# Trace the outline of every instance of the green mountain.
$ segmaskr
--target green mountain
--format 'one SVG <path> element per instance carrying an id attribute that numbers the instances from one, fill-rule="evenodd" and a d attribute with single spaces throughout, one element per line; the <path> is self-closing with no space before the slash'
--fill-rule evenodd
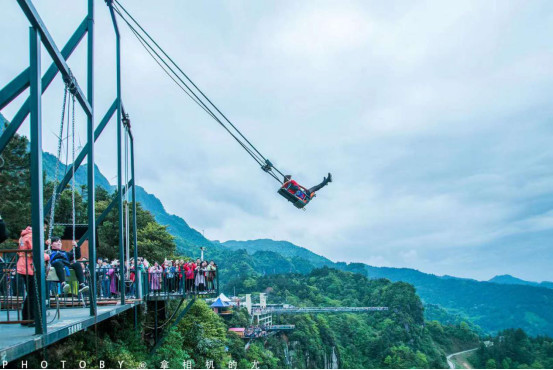
<path id="1" fill-rule="evenodd" d="M 440 306 L 450 313 L 461 315 L 468 318 L 485 331 L 494 333 L 507 328 L 521 328 L 532 335 L 553 335 L 553 290 L 547 288 L 522 285 L 500 284 L 448 277 L 442 277 L 410 269 L 376 267 L 360 264 L 341 264 L 342 268 L 355 271 L 364 270 L 365 275 L 371 278 L 386 278 L 392 281 L 403 281 L 412 284 L 416 289 L 423 302 Z"/>
<path id="2" fill-rule="evenodd" d="M 191 248 L 195 251 L 194 255 L 197 255 L 199 246 L 212 246 L 212 243 L 208 240 L 199 232 L 188 225 L 182 217 L 167 213 L 160 200 L 154 195 L 147 192 L 144 188 L 137 186 L 137 192 L 136 196 L 137 202 L 140 202 L 144 208 L 153 214 L 157 222 L 168 227 L 168 231 L 174 236 L 178 252 L 183 253 Z"/>
<path id="3" fill-rule="evenodd" d="M 510 275 L 497 275 L 488 281 L 499 284 L 505 284 L 526 285 L 535 286 L 548 288 L 553 289 L 553 282 L 545 281 L 539 283 L 537 282 L 528 281 L 517 278 Z"/>
<path id="4" fill-rule="evenodd" d="M 478 346 L 478 337 L 466 324 L 443 326 L 436 322 L 425 322 L 422 302 L 411 285 L 401 282 L 393 283 L 385 279 L 369 279 L 361 275 L 325 267 L 311 271 L 308 275 L 297 274 L 269 275 L 252 279 L 235 279 L 236 293 L 268 292 L 269 304 L 286 302 L 297 307 L 331 306 L 346 307 L 386 306 L 388 311 L 362 313 L 343 313 L 308 315 L 283 315 L 273 318 L 282 324 L 294 324 L 296 328 L 283 338 L 268 338 L 264 345 L 278 360 L 292 368 L 331 368 L 330 361 L 334 356 L 336 368 L 446 368 L 445 358 L 448 353 Z M 234 321 L 228 324 L 236 325 L 240 323 Z"/>
<path id="5" fill-rule="evenodd" d="M 273 251 L 286 257 L 301 258 L 309 262 L 316 267 L 329 266 L 333 265 L 332 261 L 322 256 L 316 254 L 305 248 L 293 244 L 287 241 L 276 241 L 269 239 L 256 239 L 258 240 L 239 241 L 231 240 L 221 243 L 225 247 L 229 248 L 231 250 L 237 250 L 242 249 L 246 250 L 250 255 L 258 251 Z"/>
<path id="6" fill-rule="evenodd" d="M 43 169 L 46 174 L 47 181 L 54 181 L 56 170 L 57 157 L 47 152 L 43 152 Z M 77 189 L 84 185 L 85 187 L 87 183 L 87 168 L 86 163 L 77 169 L 75 176 L 75 181 Z M 109 182 L 100 171 L 96 164 L 94 169 L 96 186 L 99 186 L 109 191 L 113 190 Z M 59 162 L 58 175 L 58 181 L 61 180 L 67 170 L 66 166 L 60 163 Z M 68 185 L 71 186 L 71 181 Z"/>
<path id="7" fill-rule="evenodd" d="M 532 335 L 553 334 L 553 290 L 542 287 L 535 287 L 527 285 L 506 285 L 448 276 L 439 276 L 424 273 L 414 269 L 402 268 L 375 267 L 360 263 L 334 263 L 305 249 L 288 242 L 278 242 L 264 239 L 244 242 L 229 241 L 221 244 L 231 250 L 243 249 L 249 253 L 256 253 L 263 250 L 270 251 L 296 258 L 300 256 L 315 266 L 325 265 L 345 271 L 359 273 L 373 279 L 385 278 L 395 282 L 407 282 L 415 287 L 424 304 L 428 307 L 426 319 L 437 319 L 445 323 L 457 323 L 469 319 L 475 327 L 480 327 L 483 332 L 494 333 L 509 327 L 520 327 Z"/>
<path id="8" fill-rule="evenodd" d="M 167 213 L 159 199 L 155 195 L 148 193 L 143 187 L 136 185 L 136 196 L 137 202 L 141 203 L 144 208 L 153 214 L 157 222 L 168 227 L 169 232 L 175 237 L 175 241 L 177 245 L 177 249 L 181 254 L 187 247 L 196 246 L 211 246 L 211 242 L 204 238 L 201 233 L 192 228 L 180 217 Z M 57 158 L 49 153 L 43 152 L 43 167 L 49 181 L 54 181 Z M 105 176 L 99 170 L 95 165 L 95 184 L 110 192 L 116 191 L 116 186 L 111 185 Z M 77 188 L 87 185 L 87 170 L 85 164 L 77 169 L 75 178 Z M 66 170 L 66 166 L 60 163 L 59 166 L 59 179 L 61 179 Z"/>

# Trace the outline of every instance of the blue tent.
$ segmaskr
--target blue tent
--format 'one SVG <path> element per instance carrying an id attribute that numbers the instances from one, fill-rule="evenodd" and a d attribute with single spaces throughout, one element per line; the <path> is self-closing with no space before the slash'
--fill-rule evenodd
<path id="1" fill-rule="evenodd" d="M 219 298 L 209 306 L 212 308 L 225 308 L 231 306 L 229 302 L 225 302 Z"/>

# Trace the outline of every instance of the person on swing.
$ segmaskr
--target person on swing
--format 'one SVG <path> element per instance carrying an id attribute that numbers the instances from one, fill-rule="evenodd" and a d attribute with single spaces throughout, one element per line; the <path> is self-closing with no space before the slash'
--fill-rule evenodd
<path id="1" fill-rule="evenodd" d="M 69 284 L 66 283 L 66 276 L 69 276 L 69 268 L 74 269 L 79 285 L 79 292 L 86 292 L 89 288 L 85 283 L 84 273 L 81 264 L 76 261 L 81 258 L 81 249 L 74 240 L 73 243 L 74 251 L 68 252 L 62 250 L 62 243 L 60 237 L 53 237 L 51 240 L 51 247 L 52 251 L 50 257 L 51 266 L 55 269 L 59 280 L 62 284 L 62 289 L 64 293 L 69 293 L 71 289 Z"/>
<path id="2" fill-rule="evenodd" d="M 294 180 L 292 180 L 291 175 L 284 176 L 284 182 L 281 188 L 286 188 L 290 184 L 289 190 L 288 191 L 298 197 L 302 199 L 306 197 L 310 199 L 315 196 L 315 192 L 319 190 L 325 186 L 332 181 L 332 177 L 331 173 L 328 173 L 328 176 L 323 178 L 323 180 L 321 183 L 310 188 L 306 188 L 300 185 Z"/>

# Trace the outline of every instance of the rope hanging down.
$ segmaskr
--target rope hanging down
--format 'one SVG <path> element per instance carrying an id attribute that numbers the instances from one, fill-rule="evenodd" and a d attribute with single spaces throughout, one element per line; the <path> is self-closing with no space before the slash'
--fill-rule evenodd
<path id="1" fill-rule="evenodd" d="M 127 25 L 143 47 L 160 67 L 173 81 L 179 88 L 230 134 L 257 163 L 262 169 L 280 183 L 282 182 L 277 173 L 284 178 L 284 174 L 275 167 L 242 133 L 203 92 L 159 45 L 128 11 L 122 6 L 118 0 L 114 0 L 111 4 L 114 10 Z"/>
<path id="2" fill-rule="evenodd" d="M 75 167 L 75 107 L 76 93 L 74 77 L 71 75 L 68 79 L 64 79 L 65 86 L 59 131 L 57 152 L 53 191 L 51 201 L 48 227 L 47 240 L 51 240 L 54 227 L 56 204 L 63 190 L 58 193 L 57 190 L 59 182 L 59 174 L 64 136 L 64 129 L 65 119 L 67 119 L 66 138 L 66 151 L 65 166 L 67 171 L 69 152 L 69 137 L 71 134 L 72 160 L 71 205 L 72 240 L 75 240 L 76 219 L 75 196 L 76 190 Z M 51 252 L 51 243 L 48 246 L 48 252 Z M 70 99 L 67 98 L 70 94 Z"/>

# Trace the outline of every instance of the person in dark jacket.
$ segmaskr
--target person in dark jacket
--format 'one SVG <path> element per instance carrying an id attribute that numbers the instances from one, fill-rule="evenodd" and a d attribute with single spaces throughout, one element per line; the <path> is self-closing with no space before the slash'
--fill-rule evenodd
<path id="1" fill-rule="evenodd" d="M 51 244 L 52 252 L 50 256 L 50 261 L 51 265 L 56 271 L 59 280 L 62 284 L 62 289 L 66 294 L 71 290 L 70 285 L 66 283 L 66 275 L 69 276 L 69 268 L 74 269 L 79 285 L 79 292 L 85 292 L 89 289 L 85 282 L 85 280 L 82 265 L 75 260 L 82 258 L 81 257 L 81 249 L 74 240 L 73 243 L 74 251 L 68 252 L 62 250 L 62 243 L 60 237 L 52 237 Z"/>
<path id="2" fill-rule="evenodd" d="M 0 216 L 0 243 L 4 242 L 7 238 L 7 234 L 6 225 L 2 218 L 1 214 Z"/>

